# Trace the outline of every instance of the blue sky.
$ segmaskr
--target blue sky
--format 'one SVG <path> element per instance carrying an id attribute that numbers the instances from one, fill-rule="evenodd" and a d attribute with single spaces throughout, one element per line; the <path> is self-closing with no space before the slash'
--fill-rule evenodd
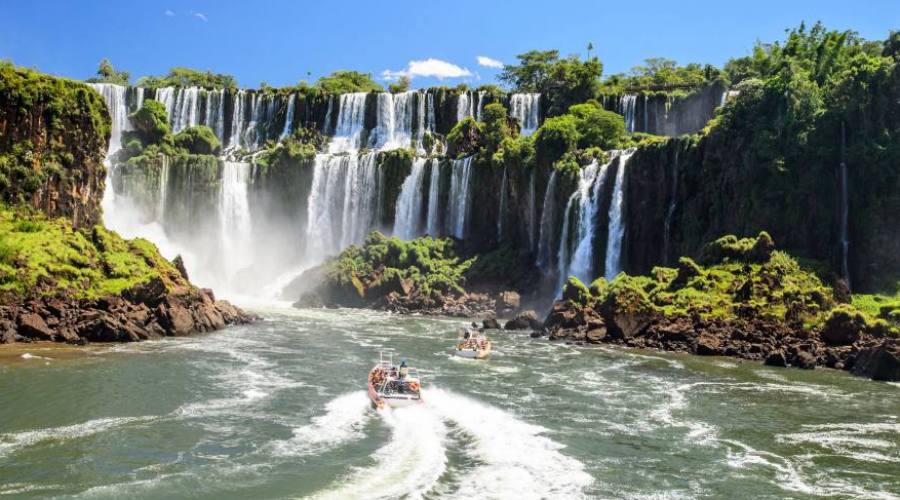
<path id="1" fill-rule="evenodd" d="M 116 67 L 130 71 L 133 77 L 165 73 L 171 66 L 187 66 L 235 75 L 241 86 L 256 87 L 262 80 L 277 87 L 315 78 L 338 69 L 355 69 L 371 73 L 379 79 L 385 75 L 414 74 L 413 86 L 492 82 L 498 70 L 480 56 L 498 62 L 514 62 L 515 55 L 530 49 L 558 48 L 563 54 L 583 53 L 589 41 L 605 65 L 604 74 L 626 72 L 647 57 L 661 56 L 684 62 L 723 64 L 730 57 L 747 54 L 756 40 L 771 41 L 782 39 L 785 28 L 822 19 L 830 29 L 854 29 L 867 38 L 883 39 L 891 29 L 900 29 L 900 1 L 878 0 L 859 2 L 820 0 L 757 0 L 750 2 L 667 0 L 643 0 L 639 2 L 575 0 L 501 2 L 492 0 L 412 1 L 343 0 L 339 2 L 274 0 L 238 3 L 221 0 L 68 1 L 0 0 L 4 14 L 0 39 L 0 58 L 50 73 L 76 78 L 92 77 L 101 58 L 108 57 Z"/>

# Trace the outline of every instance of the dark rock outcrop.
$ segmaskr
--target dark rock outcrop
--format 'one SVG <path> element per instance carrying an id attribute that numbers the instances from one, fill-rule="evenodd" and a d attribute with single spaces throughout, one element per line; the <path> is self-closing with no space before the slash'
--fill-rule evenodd
<path id="1" fill-rule="evenodd" d="M 211 291 L 203 289 L 176 294 L 170 293 L 163 295 L 161 299 L 154 294 L 144 295 L 135 291 L 127 298 L 113 296 L 99 300 L 56 298 L 47 298 L 31 300 L 22 304 L 0 306 L 0 333 L 0 343 L 40 341 L 52 341 L 79 344 L 87 342 L 129 342 L 218 330 L 228 325 L 250 322 L 257 318 L 244 312 L 225 301 L 215 299 Z"/>

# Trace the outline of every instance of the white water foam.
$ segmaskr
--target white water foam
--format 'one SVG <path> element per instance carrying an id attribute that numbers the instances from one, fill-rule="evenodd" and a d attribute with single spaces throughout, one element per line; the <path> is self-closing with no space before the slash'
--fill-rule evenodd
<path id="1" fill-rule="evenodd" d="M 64 426 L 19 432 L 0 434 L 0 457 L 5 456 L 19 449 L 51 441 L 60 442 L 86 437 L 96 434 L 103 433 L 133 423 L 148 422 L 155 419 L 155 416 L 147 415 L 143 416 L 123 417 L 112 417 L 95 419 L 80 423 Z"/>
<path id="2" fill-rule="evenodd" d="M 313 418 L 310 424 L 299 427 L 293 430 L 293 437 L 287 440 L 272 443 L 272 453 L 277 456 L 296 456 L 320 453 L 325 450 L 333 448 L 347 442 L 363 437 L 362 429 L 370 414 L 367 409 L 372 405 L 365 391 L 357 391 L 341 395 L 327 403 L 325 407 L 326 413 Z"/>
<path id="3" fill-rule="evenodd" d="M 592 481 L 581 462 L 565 455 L 560 450 L 564 447 L 544 435 L 548 429 L 521 421 L 508 412 L 441 389 L 431 389 L 422 394 L 429 406 L 441 416 L 453 422 L 474 439 L 470 452 L 481 464 L 472 473 L 473 481 L 463 481 L 455 496 L 461 498 L 585 498 L 584 490 Z"/>
<path id="4" fill-rule="evenodd" d="M 447 467 L 446 443 L 447 427 L 436 414 L 426 407 L 412 407 L 397 409 L 388 409 L 378 412 L 392 431 L 391 440 L 374 454 L 375 466 L 356 470 L 347 478 L 341 480 L 338 488 L 315 496 L 314 498 L 332 499 L 361 498 L 373 499 L 388 498 L 420 498 L 434 488 Z"/>

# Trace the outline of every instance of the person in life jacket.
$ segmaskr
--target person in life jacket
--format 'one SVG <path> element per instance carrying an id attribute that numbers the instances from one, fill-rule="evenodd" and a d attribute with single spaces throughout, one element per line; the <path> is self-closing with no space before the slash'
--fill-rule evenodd
<path id="1" fill-rule="evenodd" d="M 407 359 L 403 358 L 400 365 L 399 372 L 399 376 L 402 380 L 408 376 L 409 370 L 407 363 Z"/>

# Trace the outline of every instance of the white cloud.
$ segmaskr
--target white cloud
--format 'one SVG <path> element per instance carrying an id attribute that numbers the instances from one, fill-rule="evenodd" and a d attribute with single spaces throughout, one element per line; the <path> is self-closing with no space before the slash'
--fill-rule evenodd
<path id="1" fill-rule="evenodd" d="M 503 68 L 503 64 L 501 61 L 485 56 L 477 56 L 477 61 L 480 66 L 491 68 Z"/>
<path id="2" fill-rule="evenodd" d="M 191 14 L 195 17 L 196 17 L 204 22 L 208 22 L 208 20 L 205 14 L 197 12 Z"/>
<path id="3" fill-rule="evenodd" d="M 431 58 L 423 60 L 410 61 L 406 69 L 394 71 L 385 69 L 382 73 L 382 78 L 386 80 L 394 80 L 402 76 L 406 76 L 410 78 L 423 77 L 434 77 L 439 79 L 469 77 L 473 74 L 467 69 L 442 60 Z"/>
<path id="4" fill-rule="evenodd" d="M 168 17 L 174 17 L 176 13 L 171 10 L 168 9 L 164 11 L 164 15 Z"/>

